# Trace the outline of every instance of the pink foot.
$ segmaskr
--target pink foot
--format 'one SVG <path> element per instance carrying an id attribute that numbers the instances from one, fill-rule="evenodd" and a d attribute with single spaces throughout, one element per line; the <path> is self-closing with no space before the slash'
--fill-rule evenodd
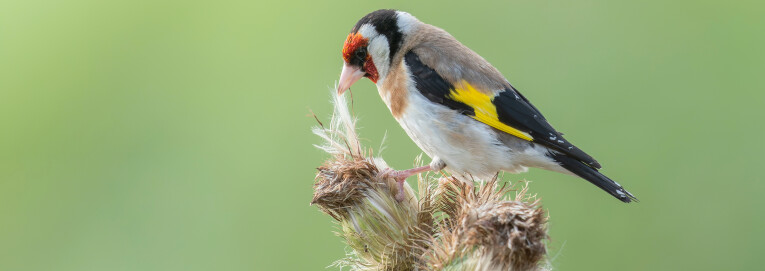
<path id="1" fill-rule="evenodd" d="M 395 197 L 397 201 L 402 202 L 405 200 L 404 185 L 405 179 L 401 180 L 399 180 L 397 179 L 398 192 L 396 193 Z"/>
<path id="2" fill-rule="evenodd" d="M 397 183 L 398 187 L 398 191 L 395 197 L 400 202 L 405 200 L 404 186 L 403 185 L 407 178 L 413 175 L 432 170 L 433 169 L 429 166 L 425 166 L 406 170 L 400 171 L 390 170 L 393 172 L 387 172 L 383 173 L 386 177 L 390 177 L 395 179 Z"/>

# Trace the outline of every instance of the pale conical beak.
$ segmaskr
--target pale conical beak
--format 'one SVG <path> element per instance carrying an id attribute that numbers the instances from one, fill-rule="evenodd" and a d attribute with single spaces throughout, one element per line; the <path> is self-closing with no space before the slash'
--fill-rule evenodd
<path id="1" fill-rule="evenodd" d="M 366 74 L 360 68 L 344 63 L 340 77 L 339 81 L 338 90 L 337 88 L 338 95 L 341 95 L 348 89 L 356 82 L 362 78 Z"/>

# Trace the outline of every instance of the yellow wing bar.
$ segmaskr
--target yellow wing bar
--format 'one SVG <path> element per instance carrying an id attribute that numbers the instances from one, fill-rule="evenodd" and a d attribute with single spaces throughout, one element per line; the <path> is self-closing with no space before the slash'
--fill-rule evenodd
<path id="1" fill-rule="evenodd" d="M 449 97 L 450 98 L 455 101 L 461 102 L 473 108 L 475 113 L 472 117 L 477 120 L 492 127 L 517 137 L 531 142 L 533 139 L 529 134 L 521 131 L 501 122 L 498 118 L 496 106 L 492 102 L 493 98 L 477 90 L 470 84 L 463 80 L 462 83 L 450 92 Z"/>

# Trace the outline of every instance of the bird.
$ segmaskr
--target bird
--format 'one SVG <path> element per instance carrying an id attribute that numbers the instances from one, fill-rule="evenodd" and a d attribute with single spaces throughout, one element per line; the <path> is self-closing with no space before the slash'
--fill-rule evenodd
<path id="1" fill-rule="evenodd" d="M 390 9 L 380 9 L 365 15 L 353 26 L 342 47 L 343 66 L 337 86 L 337 94 L 341 95 L 361 78 L 367 78 L 375 84 L 382 99 L 395 119 L 419 148 L 433 160 L 427 165 L 407 170 L 389 172 L 390 176 L 396 179 L 400 189 L 407 177 L 427 171 L 445 171 L 464 180 L 494 178 L 499 172 L 518 173 L 527 171 L 529 166 L 581 177 L 626 204 L 638 199 L 617 183 L 600 172 L 601 165 L 592 157 L 564 138 L 563 134 L 554 129 L 538 109 L 526 98 L 489 62 L 441 28 L 422 22 L 407 12 Z"/>

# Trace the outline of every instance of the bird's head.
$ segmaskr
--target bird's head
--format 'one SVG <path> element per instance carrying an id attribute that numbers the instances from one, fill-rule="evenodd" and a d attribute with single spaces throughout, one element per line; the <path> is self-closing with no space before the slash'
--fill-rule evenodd
<path id="1" fill-rule="evenodd" d="M 344 63 L 337 91 L 342 94 L 361 78 L 366 77 L 375 83 L 385 78 L 391 65 L 391 61 L 401 47 L 405 35 L 413 23 L 417 21 L 414 17 L 404 12 L 393 10 L 378 10 L 368 14 L 359 20 L 348 35 L 343 46 L 342 55 Z"/>

